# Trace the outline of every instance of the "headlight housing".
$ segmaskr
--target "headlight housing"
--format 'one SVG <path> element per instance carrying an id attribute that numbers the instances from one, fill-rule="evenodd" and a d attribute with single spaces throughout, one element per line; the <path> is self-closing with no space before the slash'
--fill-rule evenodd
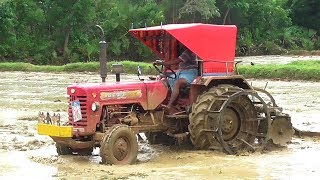
<path id="1" fill-rule="evenodd" d="M 93 102 L 91 106 L 91 110 L 94 112 L 98 111 L 99 107 L 100 106 L 98 102 Z"/>

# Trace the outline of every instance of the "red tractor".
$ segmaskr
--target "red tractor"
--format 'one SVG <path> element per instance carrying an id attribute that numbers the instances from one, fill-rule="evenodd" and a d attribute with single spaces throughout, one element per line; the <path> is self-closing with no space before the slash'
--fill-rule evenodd
<path id="1" fill-rule="evenodd" d="M 91 153 L 94 147 L 100 147 L 100 154 L 103 163 L 114 164 L 131 164 L 136 162 L 138 151 L 137 134 L 144 132 L 150 144 L 162 143 L 169 144 L 185 140 L 191 142 L 195 148 L 206 150 L 219 150 L 232 155 L 244 150 L 255 151 L 263 148 L 268 141 L 280 145 L 284 145 L 291 140 L 294 132 L 289 115 L 282 113 L 282 109 L 277 106 L 272 96 L 264 90 L 252 87 L 241 75 L 237 75 L 234 61 L 237 27 L 232 25 L 222 25 L 200 24 L 176 24 L 136 29 L 130 29 L 130 33 L 153 51 L 161 59 L 166 62 L 178 57 L 180 47 L 185 46 L 197 56 L 198 62 L 198 76 L 189 87 L 180 90 L 179 96 L 174 105 L 179 112 L 172 114 L 167 114 L 161 106 L 168 103 L 171 91 L 165 78 L 151 78 L 147 80 L 138 79 L 132 82 L 120 82 L 121 65 L 114 66 L 113 70 L 117 75 L 117 81 L 113 83 L 106 83 L 104 79 L 106 75 L 104 63 L 101 70 L 102 83 L 93 83 L 77 84 L 68 86 L 69 104 L 68 108 L 69 120 L 67 125 L 60 127 L 58 117 L 40 114 L 38 128 L 38 134 L 48 135 L 55 141 L 58 154 L 63 155 L 75 153 Z M 171 67 L 156 66 L 157 70 L 163 75 L 175 73 L 176 69 Z"/>

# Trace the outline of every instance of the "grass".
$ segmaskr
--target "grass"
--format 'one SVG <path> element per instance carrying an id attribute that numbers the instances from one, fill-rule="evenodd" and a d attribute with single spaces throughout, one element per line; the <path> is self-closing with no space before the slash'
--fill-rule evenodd
<path id="1" fill-rule="evenodd" d="M 0 71 L 16 71 L 37 72 L 97 72 L 98 74 L 100 65 L 99 62 L 76 63 L 72 63 L 60 66 L 36 65 L 35 65 L 28 63 L 19 62 L 15 63 L 11 62 L 3 62 L 5 63 L 0 63 Z M 107 63 L 107 71 L 110 72 L 112 68 L 112 64 L 116 64 L 119 63 L 123 64 L 124 68 L 124 72 L 128 74 L 136 74 L 137 72 L 137 67 L 140 66 L 143 74 L 157 74 L 153 67 L 151 63 L 140 62 L 124 61 L 118 62 L 112 61 Z"/>
<path id="2" fill-rule="evenodd" d="M 238 68 L 238 72 L 243 75 L 247 78 L 260 78 L 275 79 L 298 80 L 304 80 L 319 81 L 320 79 L 320 61 L 311 60 L 309 61 L 294 61 L 290 63 L 286 64 L 276 64 L 256 65 L 252 66 L 248 65 L 240 65 Z"/>
<path id="3" fill-rule="evenodd" d="M 275 79 L 298 80 L 307 80 L 320 81 L 320 61 L 295 61 L 288 64 L 276 64 L 256 65 L 252 66 L 248 65 L 238 65 L 238 72 L 243 75 L 247 78 L 260 78 Z M 40 72 L 99 72 L 99 62 L 78 63 L 74 63 L 68 64 L 61 66 L 46 66 L 34 65 L 27 63 L 11 63 L 0 63 L 0 71 L 17 71 Z M 140 62 L 124 61 L 118 62 L 112 61 L 108 63 L 107 68 L 109 73 L 111 69 L 111 65 L 116 63 L 120 63 L 124 65 L 124 72 L 128 74 L 137 74 L 137 66 L 140 66 L 144 75 L 149 74 L 157 74 L 151 63 Z"/>

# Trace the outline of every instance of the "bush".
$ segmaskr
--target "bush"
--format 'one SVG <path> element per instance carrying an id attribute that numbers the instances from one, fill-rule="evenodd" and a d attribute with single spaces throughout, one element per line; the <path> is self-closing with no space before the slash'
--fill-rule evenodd
<path id="1" fill-rule="evenodd" d="M 317 46 L 317 41 L 318 37 L 316 33 L 316 31 L 309 29 L 301 27 L 295 26 L 290 27 L 286 28 L 284 35 L 283 33 L 282 45 L 287 49 L 291 49 L 295 50 L 302 49 L 311 51 L 312 50 Z"/>

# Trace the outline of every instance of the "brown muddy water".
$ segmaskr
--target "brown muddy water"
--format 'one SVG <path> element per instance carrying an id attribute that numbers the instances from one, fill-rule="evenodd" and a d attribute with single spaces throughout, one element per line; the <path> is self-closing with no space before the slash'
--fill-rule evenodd
<path id="1" fill-rule="evenodd" d="M 217 152 L 188 150 L 177 147 L 151 146 L 146 142 L 141 142 L 137 164 L 124 166 L 112 166 L 100 164 L 99 149 L 95 149 L 92 156 L 58 156 L 55 150 L 54 143 L 49 137 L 36 135 L 36 118 L 38 111 L 49 111 L 59 112 L 65 120 L 66 118 L 67 103 L 66 96 L 66 86 L 72 83 L 87 82 L 100 82 L 99 74 L 80 74 L 76 73 L 68 74 L 34 73 L 16 72 L 1 72 L 0 77 L 0 179 L 19 178 L 64 179 L 149 179 L 300 179 L 306 177 L 310 179 L 318 179 L 320 175 L 320 138 L 296 138 L 286 147 L 262 154 L 258 153 L 239 156 L 227 155 Z M 273 94 L 279 106 L 283 107 L 285 112 L 291 115 L 294 126 L 300 129 L 320 132 L 320 82 L 303 82 L 293 81 L 289 82 L 265 80 L 257 80 L 249 79 L 250 83 L 255 86 L 264 88 L 267 81 L 268 83 L 267 90 Z M 122 76 L 124 80 L 132 79 L 138 80 L 137 76 Z M 114 76 L 108 76 L 108 81 L 114 81 Z"/>

